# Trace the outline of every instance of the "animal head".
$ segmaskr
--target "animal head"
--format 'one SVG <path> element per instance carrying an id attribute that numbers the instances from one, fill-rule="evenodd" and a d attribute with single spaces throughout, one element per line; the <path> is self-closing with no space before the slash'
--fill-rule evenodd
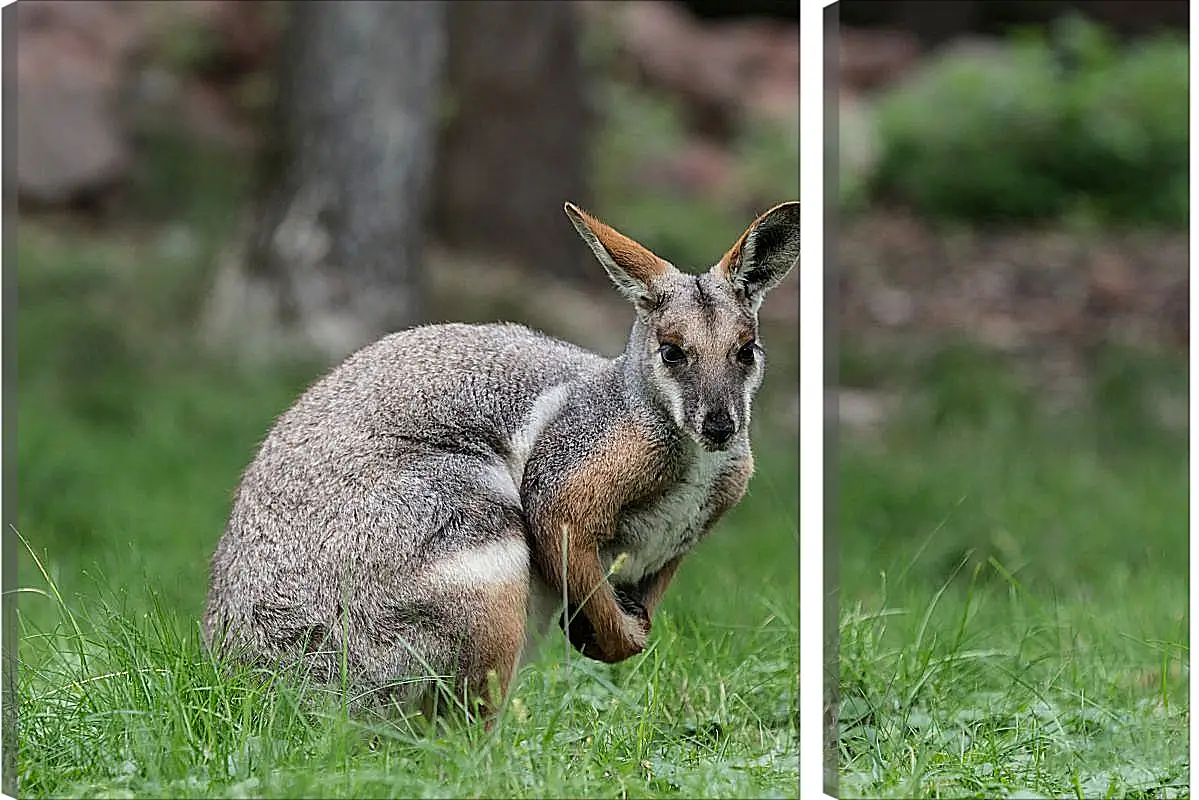
<path id="1" fill-rule="evenodd" d="M 668 412 L 676 425 L 708 451 L 725 450 L 748 429 L 752 402 L 763 376 L 764 351 L 758 339 L 758 310 L 764 297 L 798 262 L 800 246 L 799 202 L 780 203 L 756 219 L 712 268 L 700 274 L 684 273 L 643 246 L 568 202 L 564 211 L 622 294 L 635 306 L 636 315 L 626 355 L 637 366 L 636 372 L 655 401 Z"/>

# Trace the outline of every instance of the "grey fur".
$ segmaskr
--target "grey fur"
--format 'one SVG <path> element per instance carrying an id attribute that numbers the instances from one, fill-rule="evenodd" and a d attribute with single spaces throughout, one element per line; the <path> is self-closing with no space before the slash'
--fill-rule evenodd
<path id="1" fill-rule="evenodd" d="M 748 431 L 751 401 L 763 374 L 760 357 L 750 367 L 735 361 L 736 350 L 747 331 L 756 336 L 756 311 L 715 268 L 699 277 L 674 271 L 657 283 L 658 306 L 636 316 L 625 352 L 612 360 L 517 325 L 431 325 L 395 333 L 359 351 L 310 388 L 275 424 L 241 478 L 227 526 L 213 557 L 204 632 L 210 644 L 252 659 L 305 663 L 319 680 L 336 681 L 344 664 L 354 687 L 369 690 L 421 675 L 463 675 L 486 667 L 476 641 L 490 620 L 480 618 L 472 587 L 437 577 L 454 558 L 486 546 L 525 543 L 523 574 L 530 629 L 545 630 L 547 584 L 529 520 L 567 475 L 620 425 L 633 425 L 668 456 L 672 486 L 655 502 L 624 510 L 616 537 L 600 552 L 606 565 L 627 552 L 627 561 L 612 583 L 634 588 L 671 558 L 696 546 L 712 516 L 713 485 L 750 458 Z M 719 406 L 729 409 L 737 432 L 721 447 L 703 439 L 701 411 Z M 671 371 L 663 366 L 657 333 L 668 328 L 678 333 L 690 359 L 685 369 Z M 424 683 L 392 690 L 399 699 L 426 698 Z M 679 399 L 685 420 L 675 419 Z"/>

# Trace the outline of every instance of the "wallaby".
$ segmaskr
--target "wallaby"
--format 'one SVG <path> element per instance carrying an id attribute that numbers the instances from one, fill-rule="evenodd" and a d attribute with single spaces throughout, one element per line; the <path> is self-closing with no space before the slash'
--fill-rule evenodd
<path id="1" fill-rule="evenodd" d="M 764 374 L 756 314 L 765 294 L 789 273 L 799 258 L 799 202 L 786 202 L 761 215 L 707 273 L 689 275 L 568 202 L 567 216 L 636 313 L 625 351 L 612 360 L 515 324 L 432 324 L 395 333 L 357 352 L 313 386 L 278 420 L 241 478 L 225 532 L 214 553 L 204 630 L 208 644 L 254 659 L 305 664 L 324 682 L 347 678 L 358 690 L 430 709 L 432 679 L 450 676 L 450 689 L 492 720 L 530 643 L 559 623 L 584 656 L 614 663 L 643 652 L 656 608 L 681 561 L 745 492 L 754 466 L 748 436 L 751 404 Z"/>

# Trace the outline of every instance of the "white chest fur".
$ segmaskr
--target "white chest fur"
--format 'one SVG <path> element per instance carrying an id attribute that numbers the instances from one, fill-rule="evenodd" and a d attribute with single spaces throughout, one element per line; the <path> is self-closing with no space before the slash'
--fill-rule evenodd
<path id="1" fill-rule="evenodd" d="M 703 533 L 703 527 L 711 514 L 714 485 L 722 473 L 728 470 L 736 455 L 731 451 L 713 453 L 701 449 L 682 479 L 652 503 L 625 513 L 620 522 L 616 540 L 600 554 L 606 569 L 622 553 L 628 553 L 617 574 L 611 578 L 614 583 L 634 583 L 659 569 L 672 558 L 693 548 Z"/>

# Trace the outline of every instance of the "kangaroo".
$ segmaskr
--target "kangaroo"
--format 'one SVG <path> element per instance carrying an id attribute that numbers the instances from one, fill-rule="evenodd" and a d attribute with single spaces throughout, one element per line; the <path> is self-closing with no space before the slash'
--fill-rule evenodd
<path id="1" fill-rule="evenodd" d="M 363 348 L 309 388 L 277 421 L 242 476 L 224 533 L 214 553 L 203 631 L 210 647 L 253 660 L 304 664 L 322 682 L 347 678 L 361 692 L 437 714 L 436 684 L 491 720 L 502 705 L 516 671 L 557 623 L 584 657 L 615 663 L 643 652 L 656 610 L 681 561 L 745 493 L 754 466 L 749 439 L 750 408 L 765 369 L 756 315 L 764 297 L 799 261 L 799 202 L 786 202 L 757 218 L 709 271 L 689 275 L 569 202 L 565 214 L 636 312 L 626 349 L 612 360 L 515 324 L 437 324 L 399 331 Z"/>

